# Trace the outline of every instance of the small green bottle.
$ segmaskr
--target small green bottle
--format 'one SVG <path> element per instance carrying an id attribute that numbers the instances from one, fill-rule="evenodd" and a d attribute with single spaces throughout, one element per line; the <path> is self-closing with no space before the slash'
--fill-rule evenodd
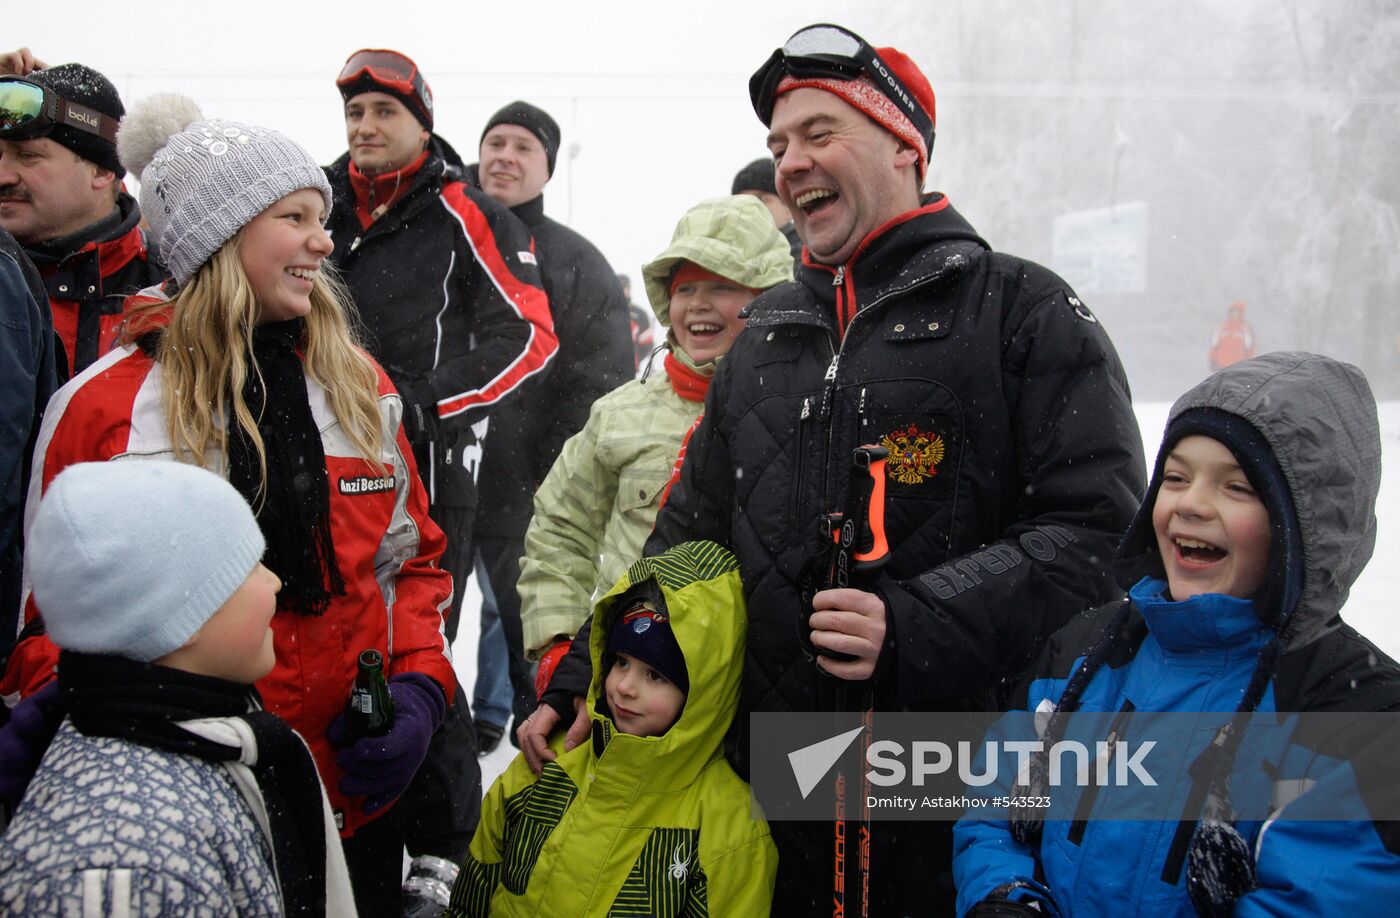
<path id="1" fill-rule="evenodd" d="M 359 655 L 357 676 L 351 691 L 346 713 L 349 738 L 352 743 L 364 737 L 380 736 L 390 731 L 394 720 L 394 704 L 384 676 L 383 658 L 376 649 L 366 649 Z"/>

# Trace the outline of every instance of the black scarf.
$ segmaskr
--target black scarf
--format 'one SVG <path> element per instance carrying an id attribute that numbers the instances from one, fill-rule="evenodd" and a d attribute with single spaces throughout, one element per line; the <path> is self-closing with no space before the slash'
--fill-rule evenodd
<path id="1" fill-rule="evenodd" d="M 255 418 L 264 446 L 266 466 L 266 493 L 259 498 L 261 480 L 257 452 L 243 430 L 230 416 L 228 436 L 229 480 L 253 507 L 268 547 L 263 561 L 283 582 L 278 606 L 305 615 L 322 615 L 328 608 L 332 597 L 345 595 L 345 584 L 337 563 L 329 520 L 330 500 L 324 449 L 309 403 L 302 363 L 296 351 L 302 339 L 303 321 L 296 319 L 284 322 L 262 324 L 255 329 L 243 399 Z"/>
<path id="2" fill-rule="evenodd" d="M 215 762 L 239 760 L 244 750 L 211 741 L 179 727 L 180 721 L 214 717 L 240 717 L 249 723 L 257 743 L 256 764 L 250 766 L 264 801 L 272 835 L 272 844 L 286 915 L 324 915 L 326 907 L 326 835 L 319 780 L 314 761 L 304 742 L 276 715 L 256 709 L 256 693 L 250 686 L 122 658 L 60 651 L 58 674 L 62 703 L 77 729 L 85 735 L 118 738 L 157 749 Z"/>

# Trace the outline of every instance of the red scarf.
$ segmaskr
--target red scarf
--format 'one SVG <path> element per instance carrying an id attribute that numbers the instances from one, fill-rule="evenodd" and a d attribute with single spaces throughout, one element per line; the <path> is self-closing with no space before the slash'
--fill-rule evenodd
<path id="1" fill-rule="evenodd" d="M 352 161 L 348 170 L 355 198 L 355 209 L 363 230 L 367 228 L 413 187 L 414 177 L 427 160 L 429 151 L 425 150 L 420 156 L 404 168 L 372 177 L 364 175 Z"/>
<path id="2" fill-rule="evenodd" d="M 681 398 L 702 404 L 712 377 L 700 373 L 677 359 L 669 350 L 666 355 L 664 365 L 673 389 Z"/>

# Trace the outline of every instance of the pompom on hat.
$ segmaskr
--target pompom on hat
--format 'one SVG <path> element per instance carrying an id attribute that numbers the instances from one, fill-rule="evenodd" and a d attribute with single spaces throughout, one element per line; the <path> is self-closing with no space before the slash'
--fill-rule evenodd
<path id="1" fill-rule="evenodd" d="M 41 501 L 27 536 L 25 566 L 34 599 L 50 637 L 62 649 L 150 662 L 181 648 L 247 579 L 263 555 L 265 541 L 248 504 L 233 486 L 210 471 L 178 462 L 120 461 L 74 464 L 55 477 Z"/>
<path id="2" fill-rule="evenodd" d="M 183 287 L 202 265 L 246 224 L 273 203 L 298 190 L 310 187 L 322 193 L 327 220 L 333 203 L 331 188 L 320 166 L 304 149 L 278 131 L 231 121 L 204 119 L 195 102 L 180 94 L 159 94 L 139 102 L 123 121 L 116 143 L 122 163 L 141 179 L 140 206 L 176 283 Z"/>

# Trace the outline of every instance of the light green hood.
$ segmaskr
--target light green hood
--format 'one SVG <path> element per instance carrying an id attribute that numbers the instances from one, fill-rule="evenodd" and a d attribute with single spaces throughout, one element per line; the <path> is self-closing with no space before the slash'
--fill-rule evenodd
<path id="1" fill-rule="evenodd" d="M 670 245 L 641 270 L 648 299 L 661 324 L 669 329 L 670 277 L 677 263 L 684 260 L 750 288 L 764 290 L 793 279 L 792 254 L 787 240 L 775 226 L 768 210 L 759 199 L 751 195 L 738 195 L 705 200 L 688 210 L 676 226 Z"/>
<path id="2" fill-rule="evenodd" d="M 594 721 L 595 746 L 606 745 L 608 755 L 651 756 L 645 770 L 648 789 L 688 786 L 711 759 L 721 754 L 721 744 L 737 708 L 743 663 L 747 617 L 737 559 L 727 550 L 712 542 L 687 542 L 635 563 L 610 591 L 595 603 L 590 650 L 594 674 L 587 701 Z M 664 600 L 673 632 L 685 658 L 690 687 L 682 714 L 668 732 L 661 737 L 635 737 L 617 733 L 611 721 L 598 709 L 606 672 L 603 661 L 608 636 L 618 611 L 614 600 L 636 584 L 654 580 Z"/>

